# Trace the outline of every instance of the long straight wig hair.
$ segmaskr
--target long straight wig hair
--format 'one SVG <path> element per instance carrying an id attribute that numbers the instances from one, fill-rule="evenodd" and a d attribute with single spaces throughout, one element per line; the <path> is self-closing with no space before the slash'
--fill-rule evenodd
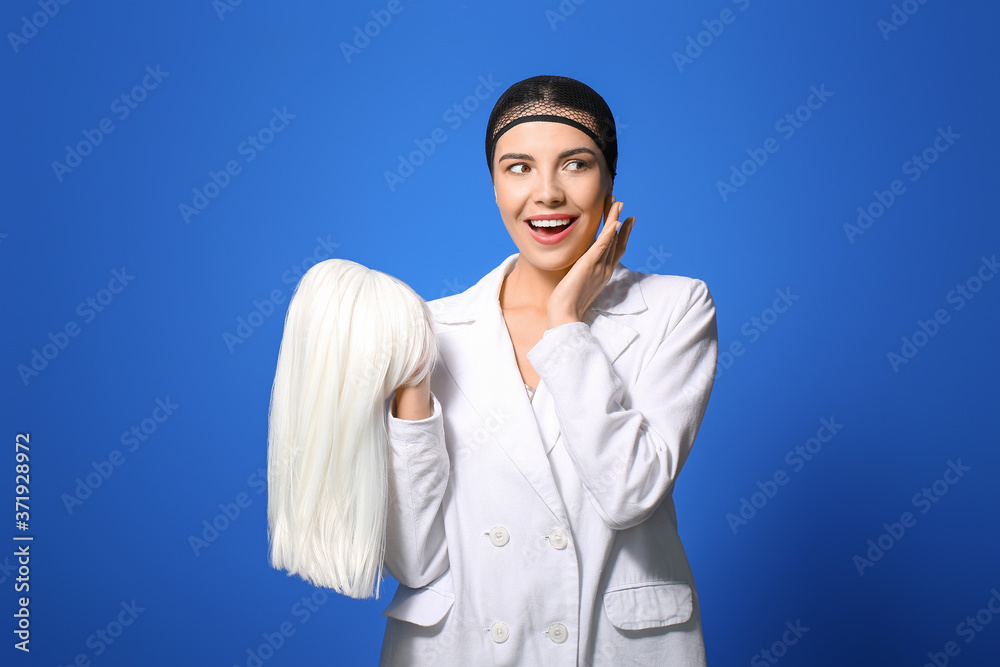
<path id="1" fill-rule="evenodd" d="M 422 298 L 401 280 L 348 260 L 329 259 L 310 268 L 295 287 L 285 320 L 269 407 L 267 470 L 268 492 L 268 526 L 271 565 L 309 582 L 355 598 L 378 597 L 384 560 L 387 506 L 387 459 L 386 400 L 397 387 L 419 383 L 432 372 L 437 356 L 430 311 Z"/>

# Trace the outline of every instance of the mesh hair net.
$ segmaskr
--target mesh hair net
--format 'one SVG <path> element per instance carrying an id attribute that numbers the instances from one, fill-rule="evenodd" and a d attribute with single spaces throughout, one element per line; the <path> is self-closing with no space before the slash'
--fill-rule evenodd
<path id="1" fill-rule="evenodd" d="M 603 153 L 613 180 L 616 172 L 617 152 L 616 127 L 612 112 L 602 97 L 586 84 L 571 78 L 552 75 L 540 75 L 515 83 L 500 96 L 488 120 L 485 144 L 487 161 L 492 177 L 495 146 L 500 136 L 513 127 L 521 123 L 535 121 L 561 122 L 581 130 L 593 140 Z"/>

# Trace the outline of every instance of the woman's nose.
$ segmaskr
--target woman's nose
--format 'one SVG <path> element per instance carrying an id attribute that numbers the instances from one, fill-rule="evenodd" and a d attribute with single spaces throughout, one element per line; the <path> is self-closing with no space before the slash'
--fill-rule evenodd
<path id="1" fill-rule="evenodd" d="M 535 196 L 535 201 L 539 203 L 543 203 L 548 205 L 561 203 L 564 198 L 564 191 L 558 174 L 537 172 L 538 176 L 536 181 Z"/>

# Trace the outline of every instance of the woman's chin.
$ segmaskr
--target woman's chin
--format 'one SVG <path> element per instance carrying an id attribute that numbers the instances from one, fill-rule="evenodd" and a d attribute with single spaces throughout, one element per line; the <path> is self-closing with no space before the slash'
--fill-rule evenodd
<path id="1" fill-rule="evenodd" d="M 583 254 L 586 249 L 580 250 L 567 245 L 557 247 L 541 248 L 529 247 L 518 247 L 519 255 L 518 261 L 523 260 L 537 269 L 545 271 L 560 271 L 570 268 Z"/>

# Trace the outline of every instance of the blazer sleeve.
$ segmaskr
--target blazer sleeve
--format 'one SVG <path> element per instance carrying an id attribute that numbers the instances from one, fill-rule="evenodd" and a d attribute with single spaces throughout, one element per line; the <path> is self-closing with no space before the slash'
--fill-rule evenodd
<path id="1" fill-rule="evenodd" d="M 450 472 L 450 462 L 445 445 L 442 408 L 432 391 L 433 414 L 423 420 L 405 420 L 394 417 L 387 403 L 388 504 L 384 564 L 392 576 L 400 583 L 411 588 L 420 588 L 434 581 L 448 569 L 448 563 L 442 507 Z"/>
<path id="2" fill-rule="evenodd" d="M 613 529 L 626 529 L 642 522 L 652 514 L 671 489 L 691 449 L 709 401 L 715 375 L 718 344 L 714 302 L 704 281 L 691 279 L 689 294 L 675 305 L 661 304 L 673 311 L 651 358 L 629 389 L 630 408 L 623 407 L 624 386 L 600 344 L 585 322 L 573 322 L 551 328 L 526 356 L 550 389 L 566 450 L 603 521 Z"/>

